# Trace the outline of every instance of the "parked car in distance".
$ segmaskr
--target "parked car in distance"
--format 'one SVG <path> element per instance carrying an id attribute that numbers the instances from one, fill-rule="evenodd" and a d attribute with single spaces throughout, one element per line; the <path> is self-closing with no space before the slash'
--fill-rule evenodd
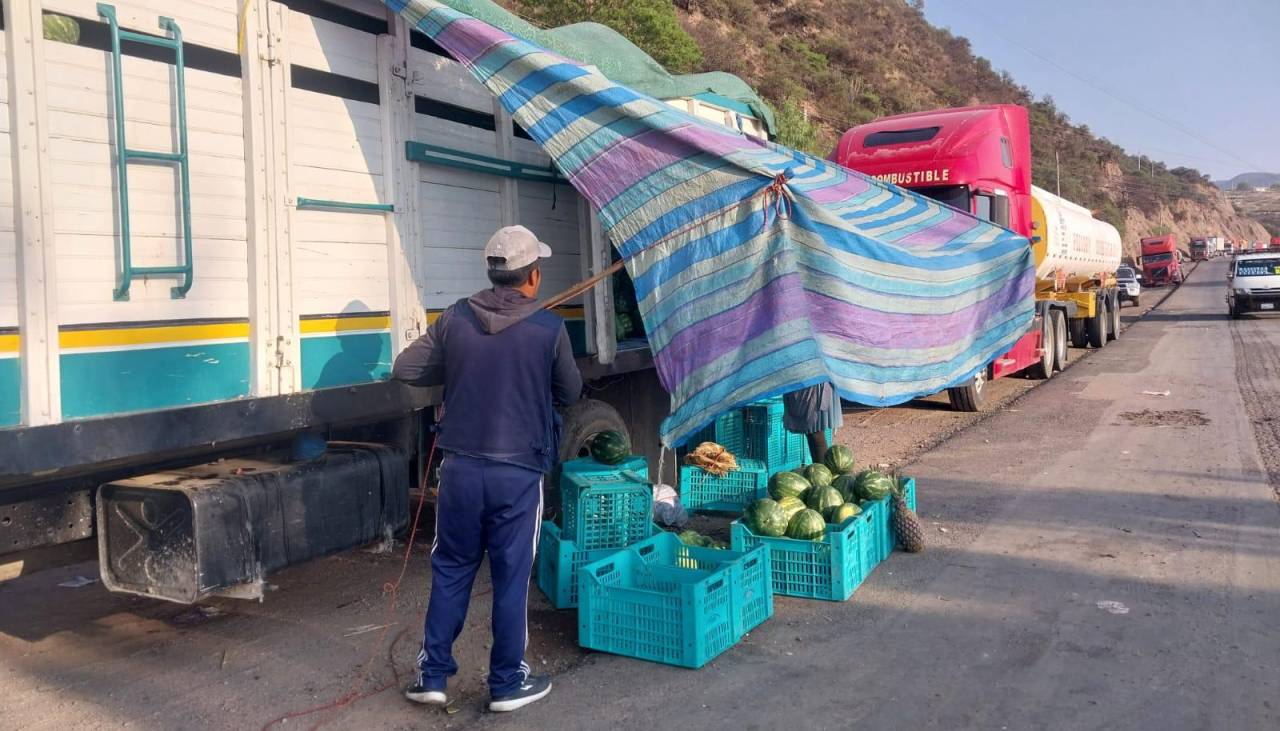
<path id="1" fill-rule="evenodd" d="M 1263 312 L 1280 311 L 1280 254 L 1270 253 L 1241 254 L 1233 260 L 1228 274 L 1229 282 L 1226 298 L 1230 316 L 1235 319 L 1248 312 Z"/>
<path id="2" fill-rule="evenodd" d="M 1116 272 L 1116 277 L 1119 303 L 1123 306 L 1124 301 L 1130 301 L 1136 306 L 1140 304 L 1141 285 L 1139 281 L 1140 275 L 1130 266 L 1120 266 Z"/>

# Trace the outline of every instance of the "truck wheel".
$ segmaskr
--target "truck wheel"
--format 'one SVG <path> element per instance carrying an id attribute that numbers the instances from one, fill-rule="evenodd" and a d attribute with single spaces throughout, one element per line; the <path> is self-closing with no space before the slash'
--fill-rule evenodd
<path id="1" fill-rule="evenodd" d="M 1068 351 L 1067 344 L 1067 328 L 1065 315 L 1062 310 L 1055 309 L 1051 312 L 1055 334 L 1055 366 L 1058 371 L 1064 370 L 1067 364 Z"/>
<path id="2" fill-rule="evenodd" d="M 1039 380 L 1049 379 L 1053 375 L 1056 363 L 1056 334 L 1055 321 L 1050 310 L 1046 311 L 1042 318 L 1042 355 L 1039 361 L 1030 367 L 1029 373 L 1032 378 Z"/>
<path id="3" fill-rule="evenodd" d="M 1131 300 L 1134 307 L 1140 307 L 1140 295 L 1139 297 L 1135 297 Z"/>
<path id="4" fill-rule="evenodd" d="M 1087 347 L 1088 343 L 1085 320 L 1078 318 L 1073 318 L 1068 321 L 1068 330 L 1072 347 L 1081 348 Z"/>
<path id="5" fill-rule="evenodd" d="M 1117 297 L 1112 297 L 1107 300 L 1109 305 L 1108 310 L 1110 319 L 1108 329 L 1108 339 L 1113 341 L 1119 339 L 1121 322 L 1120 311 L 1120 303 Z"/>
<path id="6" fill-rule="evenodd" d="M 1104 301 L 1100 299 L 1095 308 L 1095 315 L 1086 322 L 1086 332 L 1089 345 L 1096 349 L 1101 348 L 1107 343 L 1107 333 L 1108 315 Z"/>
<path id="7" fill-rule="evenodd" d="M 561 411 L 563 423 L 557 463 L 545 482 L 544 517 L 553 517 L 558 514 L 560 507 L 560 463 L 588 455 L 588 447 L 592 438 L 603 431 L 618 431 L 630 438 L 627 425 L 618 412 L 610 405 L 602 401 L 590 399 L 583 399 Z"/>
<path id="8" fill-rule="evenodd" d="M 969 383 L 962 386 L 953 387 L 948 389 L 948 396 L 952 410 L 962 412 L 980 412 L 984 403 L 984 390 L 986 379 L 985 370 L 979 372 Z"/>

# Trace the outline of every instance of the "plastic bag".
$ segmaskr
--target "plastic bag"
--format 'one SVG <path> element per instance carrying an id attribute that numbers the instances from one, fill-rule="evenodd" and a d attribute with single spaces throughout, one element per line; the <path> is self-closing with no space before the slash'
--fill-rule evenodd
<path id="1" fill-rule="evenodd" d="M 663 484 L 655 484 L 653 487 L 654 497 L 653 512 L 655 520 L 661 525 L 681 528 L 686 525 L 689 519 L 688 515 L 680 501 L 678 494 L 673 487 Z"/>

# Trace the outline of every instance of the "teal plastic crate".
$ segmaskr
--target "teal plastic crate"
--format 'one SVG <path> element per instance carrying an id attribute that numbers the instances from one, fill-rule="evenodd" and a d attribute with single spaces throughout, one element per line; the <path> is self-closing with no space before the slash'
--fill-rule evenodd
<path id="1" fill-rule="evenodd" d="M 689 547 L 680 542 L 674 534 L 663 532 L 641 543 L 583 567 L 579 574 L 579 643 L 585 648 L 683 667 L 698 668 L 737 642 L 744 634 L 772 615 L 773 605 L 767 545 L 745 552 Z"/>
<path id="2" fill-rule="evenodd" d="M 637 474 L 647 479 L 649 474 L 647 458 L 639 455 L 634 455 L 627 458 L 617 465 L 608 465 L 597 461 L 589 456 L 564 462 L 560 464 L 562 477 L 569 474 L 594 475 L 611 475 L 629 471 Z"/>
<path id="3" fill-rule="evenodd" d="M 783 426 L 784 405 L 780 396 L 753 404 L 743 410 L 744 429 L 744 453 L 747 458 L 763 461 L 771 473 L 788 470 L 812 463 L 812 458 L 805 435 L 789 432 Z M 828 444 L 833 442 L 833 430 L 826 430 Z"/>
<path id="4" fill-rule="evenodd" d="M 763 462 L 747 459 L 738 459 L 739 469 L 724 476 L 718 477 L 696 466 L 687 465 L 680 467 L 680 502 L 687 510 L 710 512 L 740 512 L 752 501 L 767 496 L 769 471 Z"/>
<path id="5" fill-rule="evenodd" d="M 568 473 L 562 477 L 561 488 L 563 524 L 561 532 L 563 538 L 573 541 L 580 550 L 596 550 L 628 546 L 651 536 L 653 491 L 651 487 L 640 474 L 629 472 L 615 473 Z"/>
<path id="6" fill-rule="evenodd" d="M 838 525 L 828 524 L 823 541 L 813 541 L 778 537 L 758 536 L 741 520 L 731 523 L 731 545 L 734 551 L 748 550 L 760 546 L 767 546 L 770 550 L 772 586 L 775 594 L 795 597 L 833 601 L 845 601 L 870 573 L 876 548 L 874 516 L 866 511 Z"/>
<path id="7" fill-rule="evenodd" d="M 552 521 L 543 521 L 537 556 L 537 585 L 556 609 L 574 608 L 578 606 L 577 585 L 578 571 L 588 563 L 605 558 L 622 549 L 607 549 L 591 551 L 578 550 L 573 541 L 562 537 L 560 528 Z"/>
<path id="8" fill-rule="evenodd" d="M 710 425 L 691 436 L 685 445 L 686 450 L 691 450 L 701 443 L 709 441 L 714 442 L 722 446 L 736 457 L 745 456 L 744 417 L 744 410 L 735 410 L 720 416 Z"/>

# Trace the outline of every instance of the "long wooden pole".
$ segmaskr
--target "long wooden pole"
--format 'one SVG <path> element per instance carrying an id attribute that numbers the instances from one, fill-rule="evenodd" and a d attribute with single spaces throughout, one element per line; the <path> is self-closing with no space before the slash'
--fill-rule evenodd
<path id="1" fill-rule="evenodd" d="M 586 292 L 600 282 L 623 268 L 625 261 L 620 259 L 609 267 L 597 274 L 576 284 L 544 301 L 542 305 L 542 309 L 551 309 Z"/>

